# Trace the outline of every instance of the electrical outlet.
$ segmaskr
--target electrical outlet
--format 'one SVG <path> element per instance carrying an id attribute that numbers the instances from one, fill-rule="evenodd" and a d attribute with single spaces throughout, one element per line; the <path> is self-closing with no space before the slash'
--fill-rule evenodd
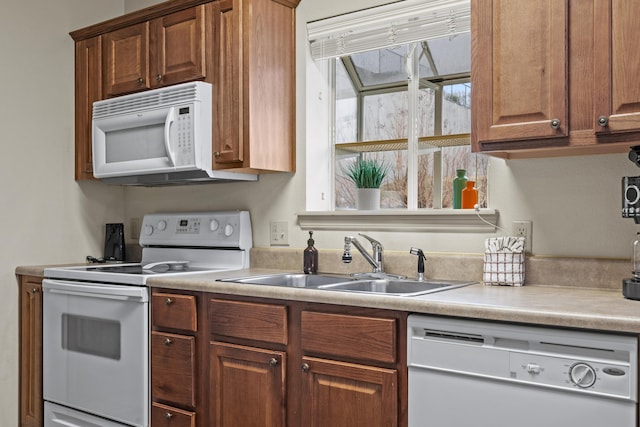
<path id="1" fill-rule="evenodd" d="M 525 237 L 525 252 L 532 253 L 532 221 L 513 221 L 513 234 L 517 237 Z"/>
<path id="2" fill-rule="evenodd" d="M 284 221 L 270 221 L 270 242 L 271 246 L 288 246 L 288 222 Z"/>
<path id="3" fill-rule="evenodd" d="M 130 227 L 129 225 L 130 231 L 130 236 L 131 240 L 135 240 L 134 241 L 139 239 L 140 225 L 140 219 L 138 218 L 131 218 L 130 221 Z"/>

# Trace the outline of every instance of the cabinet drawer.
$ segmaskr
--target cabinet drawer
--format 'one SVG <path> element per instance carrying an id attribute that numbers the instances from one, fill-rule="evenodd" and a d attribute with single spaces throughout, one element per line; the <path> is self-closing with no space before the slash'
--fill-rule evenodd
<path id="1" fill-rule="evenodd" d="M 287 326 L 287 307 L 280 305 L 267 304 L 211 299 L 209 305 L 208 311 L 210 322 L 211 334 L 281 344 L 287 344 L 288 331 Z"/>
<path id="2" fill-rule="evenodd" d="M 152 399 L 166 401 L 191 407 L 195 407 L 195 337 L 156 332 L 152 332 L 151 341 L 151 371 Z"/>
<path id="3" fill-rule="evenodd" d="M 397 327 L 395 319 L 357 316 L 317 312 L 303 311 L 301 319 L 302 350 L 307 354 L 315 354 L 386 363 L 395 363 L 397 359 L 396 352 L 397 337 L 396 333 Z"/>
<path id="4" fill-rule="evenodd" d="M 160 404 L 155 402 L 152 404 L 151 419 L 151 425 L 154 427 L 195 427 L 195 413 L 193 412 L 181 410 L 170 406 Z"/>
<path id="5" fill-rule="evenodd" d="M 192 295 L 188 295 L 154 292 L 152 296 L 152 323 L 154 327 L 161 328 L 170 328 L 196 332 L 197 328 L 197 320 L 196 297 Z"/>

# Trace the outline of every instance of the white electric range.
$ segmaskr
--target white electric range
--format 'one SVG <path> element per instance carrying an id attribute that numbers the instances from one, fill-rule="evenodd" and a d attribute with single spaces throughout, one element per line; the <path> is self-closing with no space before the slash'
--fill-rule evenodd
<path id="1" fill-rule="evenodd" d="M 252 239 L 250 218 L 248 211 L 224 211 L 218 212 L 151 214 L 144 217 L 141 229 L 142 262 L 138 263 L 96 264 L 45 269 L 43 285 L 43 392 L 45 403 L 45 427 L 83 427 L 90 426 L 113 427 L 146 427 L 150 426 L 149 357 L 149 291 L 145 284 L 149 277 L 186 275 L 248 268 Z"/>

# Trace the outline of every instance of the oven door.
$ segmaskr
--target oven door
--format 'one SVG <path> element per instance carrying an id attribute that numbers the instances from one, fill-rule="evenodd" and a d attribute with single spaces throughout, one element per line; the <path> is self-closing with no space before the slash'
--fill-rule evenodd
<path id="1" fill-rule="evenodd" d="M 110 285 L 54 280 L 43 280 L 43 395 L 45 400 L 133 426 L 148 427 L 149 399 L 148 329 L 149 325 L 148 292 L 147 287 Z"/>

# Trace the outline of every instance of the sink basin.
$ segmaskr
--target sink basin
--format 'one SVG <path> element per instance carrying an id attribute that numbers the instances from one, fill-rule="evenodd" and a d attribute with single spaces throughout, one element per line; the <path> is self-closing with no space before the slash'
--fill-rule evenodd
<path id="1" fill-rule="evenodd" d="M 220 281 L 248 284 L 279 286 L 297 288 L 317 288 L 324 285 L 337 284 L 352 281 L 350 277 L 335 275 L 314 275 L 298 273 L 286 273 L 284 274 L 275 274 L 224 279 Z"/>
<path id="2" fill-rule="evenodd" d="M 376 279 L 374 280 L 357 280 L 349 282 L 323 285 L 319 286 L 319 289 L 350 292 L 358 292 L 380 294 L 402 296 L 414 296 L 441 291 L 447 290 L 472 284 L 473 282 L 442 280 L 427 280 L 423 281 L 395 279 L 391 280 L 385 279 Z"/>

